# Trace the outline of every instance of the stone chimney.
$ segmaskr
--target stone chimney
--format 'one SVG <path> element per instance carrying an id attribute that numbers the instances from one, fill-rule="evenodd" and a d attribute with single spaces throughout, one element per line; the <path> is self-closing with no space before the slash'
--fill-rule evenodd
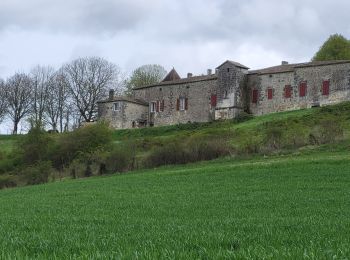
<path id="1" fill-rule="evenodd" d="M 115 90 L 111 89 L 109 91 L 109 100 L 113 100 L 114 98 L 114 91 Z"/>
<path id="2" fill-rule="evenodd" d="M 207 71 L 207 75 L 212 75 L 212 69 L 208 69 Z"/>
<path id="3" fill-rule="evenodd" d="M 192 73 L 187 73 L 187 78 L 190 78 L 194 75 Z"/>
<path id="4" fill-rule="evenodd" d="M 282 60 L 281 65 L 288 65 L 288 61 L 283 61 Z"/>

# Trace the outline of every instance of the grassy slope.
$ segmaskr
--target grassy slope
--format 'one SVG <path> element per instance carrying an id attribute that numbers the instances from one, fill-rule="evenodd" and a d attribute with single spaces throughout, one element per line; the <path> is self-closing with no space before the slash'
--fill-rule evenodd
<path id="1" fill-rule="evenodd" d="M 8 135 L 0 135 L 0 152 L 8 153 L 12 151 L 13 148 L 17 139 L 18 139 L 18 136 Z"/>
<path id="2" fill-rule="evenodd" d="M 338 151 L 330 152 L 325 149 L 298 155 L 242 160 L 223 160 L 176 167 L 169 167 L 138 172 L 134 174 L 85 179 L 0 191 L 0 258 L 15 258 L 22 259 L 26 256 L 40 258 L 64 258 L 75 255 L 84 258 L 107 258 L 111 257 L 134 258 L 219 258 L 224 257 L 265 258 L 313 258 L 344 258 L 350 256 L 350 191 L 349 145 L 345 145 Z"/>

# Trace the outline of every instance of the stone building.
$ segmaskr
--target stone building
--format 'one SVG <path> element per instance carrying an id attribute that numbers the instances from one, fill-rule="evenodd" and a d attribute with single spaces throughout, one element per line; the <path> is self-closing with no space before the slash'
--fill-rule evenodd
<path id="1" fill-rule="evenodd" d="M 109 98 L 98 103 L 99 119 L 109 121 L 114 128 L 128 128 L 180 124 L 192 122 L 208 122 L 216 120 L 235 118 L 244 111 L 255 115 L 320 106 L 350 100 L 350 61 L 332 61 L 291 64 L 283 61 L 281 65 L 257 70 L 251 70 L 247 67 L 239 63 L 231 61 L 227 61 L 216 68 L 214 74 L 210 69 L 205 76 L 194 76 L 189 73 L 186 78 L 181 78 L 173 68 L 162 82 L 152 85 L 144 86 L 134 89 L 132 97 L 115 97 L 113 92 L 110 92 Z"/>

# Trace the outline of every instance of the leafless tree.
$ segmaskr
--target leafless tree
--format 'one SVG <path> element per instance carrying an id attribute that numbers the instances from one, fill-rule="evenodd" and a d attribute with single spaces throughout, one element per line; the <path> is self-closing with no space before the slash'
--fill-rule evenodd
<path id="1" fill-rule="evenodd" d="M 2 122 L 7 112 L 8 106 L 6 96 L 5 83 L 1 78 L 0 80 L 0 122 Z"/>
<path id="2" fill-rule="evenodd" d="M 97 101 L 103 99 L 106 95 L 109 88 L 116 88 L 114 86 L 120 72 L 119 68 L 115 65 L 101 58 L 95 57 L 91 57 L 87 58 L 79 58 L 64 66 L 64 69 L 70 92 L 76 108 L 78 111 L 83 121 L 88 122 L 94 121 L 97 114 Z"/>
<path id="3" fill-rule="evenodd" d="M 62 69 L 54 73 L 50 80 L 48 86 L 47 93 L 48 91 L 45 109 L 45 114 L 47 119 L 47 123 L 51 126 L 53 130 L 58 130 L 61 132 L 68 130 L 69 118 L 70 120 L 71 107 L 69 107 L 69 96 L 68 83 Z"/>
<path id="4" fill-rule="evenodd" d="M 32 97 L 31 80 L 29 76 L 25 74 L 21 73 L 17 73 L 11 77 L 6 81 L 5 85 L 6 99 L 8 103 L 8 114 L 13 123 L 13 134 L 17 134 L 18 130 L 18 125 L 21 120 L 30 113 L 32 104 Z"/>
<path id="5" fill-rule="evenodd" d="M 49 89 L 54 73 L 54 69 L 51 67 L 44 67 L 39 65 L 32 69 L 30 76 L 32 80 L 32 118 L 32 122 L 36 125 L 43 125 L 44 121 L 45 111 L 48 100 L 49 94 Z"/>

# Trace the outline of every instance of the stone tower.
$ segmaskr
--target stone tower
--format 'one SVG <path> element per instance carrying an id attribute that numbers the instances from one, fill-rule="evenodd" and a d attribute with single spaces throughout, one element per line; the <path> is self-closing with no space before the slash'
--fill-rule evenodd
<path id="1" fill-rule="evenodd" d="M 218 98 L 217 106 L 215 110 L 215 119 L 230 119 L 235 118 L 238 114 L 244 110 L 245 105 L 245 92 L 244 94 L 246 78 L 248 73 L 249 68 L 239 63 L 231 61 L 227 61 L 216 68 L 216 72 L 218 76 L 218 82 L 217 80 L 218 87 L 217 100 Z"/>

